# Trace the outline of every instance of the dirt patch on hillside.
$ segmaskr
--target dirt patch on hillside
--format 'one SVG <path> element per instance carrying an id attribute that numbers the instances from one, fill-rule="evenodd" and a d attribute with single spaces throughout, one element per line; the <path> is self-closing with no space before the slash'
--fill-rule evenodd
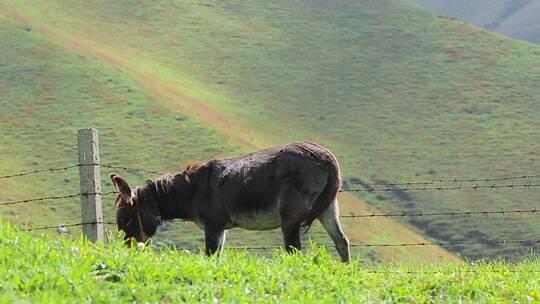
<path id="1" fill-rule="evenodd" d="M 470 25 L 465 23 L 460 22 L 462 21 L 458 21 L 456 22 L 450 22 L 449 25 L 450 28 L 459 32 L 467 34 L 478 32 L 479 31 Z"/>
<path id="2" fill-rule="evenodd" d="M 247 127 L 236 121 L 216 111 L 205 103 L 184 95 L 175 85 L 175 84 L 160 78 L 160 76 L 133 66 L 121 58 L 115 56 L 84 43 L 73 39 L 61 33 L 55 33 L 47 31 L 49 35 L 61 37 L 66 43 L 67 47 L 74 51 L 88 55 L 97 58 L 121 68 L 135 78 L 148 89 L 153 93 L 153 97 L 184 108 L 188 113 L 193 114 L 202 121 L 208 123 L 211 128 L 218 131 L 228 138 L 245 146 L 252 147 L 256 147 L 252 140 L 253 136 L 251 130 Z"/>
<path id="3" fill-rule="evenodd" d="M 204 102 L 187 96 L 172 82 L 164 79 L 159 75 L 143 69 L 132 64 L 120 56 L 117 56 L 100 48 L 77 37 L 73 37 L 61 32 L 36 24 L 29 18 L 10 8 L 3 5 L 2 8 L 15 18 L 27 26 L 31 27 L 36 31 L 46 36 L 56 44 L 72 52 L 83 54 L 98 59 L 115 66 L 128 73 L 150 91 L 153 98 L 160 101 L 164 100 L 169 104 L 175 106 L 179 106 L 189 113 L 194 115 L 209 127 L 221 133 L 224 137 L 236 142 L 244 146 L 257 148 L 262 145 L 256 143 L 257 136 L 253 135 L 253 130 L 237 121 L 233 118 L 223 115 Z"/>

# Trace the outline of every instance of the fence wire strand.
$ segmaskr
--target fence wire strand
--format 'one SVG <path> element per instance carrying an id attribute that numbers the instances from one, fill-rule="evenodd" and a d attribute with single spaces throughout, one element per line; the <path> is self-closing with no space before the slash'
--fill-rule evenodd
<path id="1" fill-rule="evenodd" d="M 355 243 L 348 245 L 351 247 L 400 247 L 423 246 L 460 246 L 469 245 L 488 244 L 492 245 L 523 244 L 530 244 L 531 246 L 537 243 L 540 243 L 540 240 L 480 240 L 478 241 L 469 241 L 447 242 L 427 242 L 405 243 L 394 243 L 396 244 L 384 243 L 377 244 L 369 243 Z M 278 249 L 283 248 L 283 245 L 271 245 L 269 246 L 234 246 L 229 248 L 234 249 L 259 250 L 263 250 Z M 336 245 L 330 244 L 316 244 L 319 246 L 327 248 L 332 248 Z"/>
<path id="2" fill-rule="evenodd" d="M 518 240 L 489 240 L 467 241 L 445 242 L 422 242 L 400 243 L 355 243 L 348 245 L 351 247 L 398 247 L 425 246 L 454 246 L 475 245 L 482 244 L 497 245 L 520 244 L 528 244 L 531 246 L 535 244 L 540 243 L 540 239 L 530 239 L 526 240 L 522 239 Z M 64 227 L 73 227 L 94 224 L 99 224 L 114 225 L 117 223 L 113 221 L 102 221 L 96 222 L 77 223 L 56 225 L 52 226 L 48 226 L 25 228 L 24 231 L 31 231 L 52 229 L 56 229 Z M 228 247 L 229 249 L 240 250 L 264 250 L 279 249 L 283 248 L 283 245 L 270 245 L 268 246 L 234 246 Z M 319 246 L 327 248 L 332 248 L 336 245 L 330 244 L 316 244 Z M 195 250 L 200 247 L 184 248 L 179 247 L 179 249 Z"/>
<path id="3" fill-rule="evenodd" d="M 370 192 L 368 193 L 377 192 L 402 192 L 441 191 L 449 191 L 472 190 L 489 189 L 493 190 L 498 189 L 525 189 L 532 190 L 532 188 L 540 187 L 540 184 L 527 183 L 525 184 L 501 184 L 479 185 L 480 184 L 472 185 L 444 186 L 437 186 L 433 187 L 429 186 L 419 187 L 411 187 L 413 188 L 405 187 L 397 188 L 393 187 L 383 188 L 353 189 L 345 189 L 339 191 L 343 192 Z"/>
<path id="4" fill-rule="evenodd" d="M 535 175 L 526 175 L 491 178 L 447 179 L 436 179 L 425 182 L 409 182 L 401 183 L 379 182 L 372 183 L 352 182 L 346 184 L 361 185 L 366 189 L 344 189 L 340 192 L 387 192 L 436 191 L 451 191 L 488 189 L 492 190 L 499 189 L 525 189 L 532 190 L 532 188 L 540 187 L 540 183 L 531 182 L 515 184 L 513 181 L 540 178 L 540 174 Z M 446 216 L 453 217 L 457 216 L 525 214 L 539 214 L 539 210 L 535 208 L 527 210 L 473 210 L 441 212 L 403 211 L 399 212 L 341 215 L 342 218 L 356 219 L 380 217 L 410 217 L 433 216 Z M 358 243 L 350 244 L 351 247 L 398 247 L 421 246 L 459 246 L 483 244 L 488 245 L 526 244 L 532 245 L 540 243 L 540 240 L 478 240 L 476 241 L 436 242 L 396 243 L 395 244 L 387 243 L 372 244 L 368 243 Z M 33 170 L 14 174 L 0 176 L 0 179 L 8 179 L 42 173 L 50 173 L 60 171 L 64 171 L 82 166 L 99 166 L 110 169 L 118 169 L 160 175 L 165 173 L 152 170 L 107 164 L 88 164 L 82 165 L 78 164 L 68 166 Z M 5 205 L 13 205 L 33 202 L 65 199 L 79 197 L 83 195 L 97 195 L 106 196 L 118 193 L 115 191 L 101 193 L 83 193 L 49 196 L 4 202 L 0 202 L 0 206 Z M 22 230 L 33 231 L 64 228 L 95 224 L 115 225 L 115 221 L 101 221 L 99 222 L 75 223 L 34 227 L 28 227 Z M 261 250 L 283 248 L 282 244 L 270 246 L 234 246 L 230 249 Z M 511 184 L 498 184 L 503 181 L 512 181 Z M 371 188 L 372 184 L 384 186 L 379 188 Z M 332 247 L 335 245 L 323 244 L 322 247 Z M 173 220 L 167 222 L 186 222 L 181 220 Z M 458 185 L 443 185 L 448 184 L 460 184 Z M 443 184 L 437 187 L 438 183 Z M 469 183 L 477 183 L 472 185 Z"/>
<path id="5" fill-rule="evenodd" d="M 62 224 L 51 226 L 47 226 L 33 227 L 25 228 L 22 230 L 27 231 L 35 231 L 42 230 L 57 229 L 70 227 L 74 227 L 86 225 L 100 224 L 111 225 L 116 225 L 116 222 L 110 221 L 93 221 L 95 222 L 78 223 L 66 224 Z"/>
<path id="6" fill-rule="evenodd" d="M 96 195 L 107 196 L 116 193 L 116 191 L 109 191 L 111 192 L 99 193 L 95 192 L 91 193 L 83 193 L 71 194 L 55 196 L 50 196 L 35 198 L 19 200 L 3 202 L 0 202 L 0 206 L 11 205 L 26 203 L 42 201 L 51 200 L 57 200 L 70 198 L 79 197 L 85 195 Z"/>
<path id="7" fill-rule="evenodd" d="M 7 179 L 24 176 L 47 172 L 48 173 L 59 171 L 66 171 L 66 170 L 79 167 L 81 165 L 71 165 L 69 166 L 52 168 L 40 169 L 35 169 L 31 171 L 24 172 L 13 174 L 0 176 L 0 179 Z"/>
<path id="8" fill-rule="evenodd" d="M 105 168 L 114 169 L 120 169 L 129 171 L 133 171 L 137 172 L 153 174 L 162 175 L 166 174 L 164 172 L 160 172 L 152 170 L 148 170 L 140 168 L 134 168 L 122 166 L 113 165 L 105 164 L 101 164 L 100 166 Z"/>
<path id="9" fill-rule="evenodd" d="M 79 164 L 60 167 L 56 167 L 39 169 L 35 169 L 28 171 L 0 176 L 0 179 L 7 179 L 24 176 L 33 175 L 41 173 L 50 173 L 60 171 L 67 171 L 67 170 L 84 166 L 100 166 L 105 168 L 114 169 L 119 169 L 138 172 L 154 174 L 162 175 L 166 173 L 153 170 L 148 170 L 140 168 L 136 168 L 121 166 L 106 164 L 98 164 L 92 163 L 94 164 Z"/>
<path id="10" fill-rule="evenodd" d="M 396 271 L 395 270 L 391 271 L 375 271 L 367 270 L 366 273 L 371 274 L 383 274 L 387 275 L 389 274 L 393 275 L 414 274 L 421 274 L 425 275 L 430 274 L 430 275 L 445 274 L 445 275 L 452 274 L 460 275 L 471 274 L 478 274 L 482 275 L 484 273 L 498 273 L 502 274 L 513 273 L 511 274 L 520 273 L 540 273 L 540 270 L 529 270 L 531 269 L 523 270 L 507 270 L 503 269 L 499 270 L 495 269 L 479 269 L 475 270 L 471 269 L 471 270 L 447 271 L 416 271 L 412 270 Z"/>
<path id="11" fill-rule="evenodd" d="M 378 181 L 370 183 L 366 182 L 348 181 L 347 184 L 358 185 L 366 185 L 373 186 L 371 185 L 394 186 L 399 186 L 432 185 L 438 183 L 461 183 L 484 182 L 482 183 L 491 182 L 499 182 L 504 181 L 519 180 L 540 178 L 540 174 L 533 175 L 524 175 L 504 177 L 490 178 L 478 178 L 460 179 L 456 178 L 450 179 L 435 179 L 428 181 L 401 182 L 390 182 Z"/>
<path id="12" fill-rule="evenodd" d="M 434 216 L 446 216 L 450 217 L 461 216 L 468 216 L 479 215 L 483 216 L 496 215 L 521 214 L 540 214 L 539 209 L 533 208 L 535 209 L 521 210 L 515 209 L 507 210 L 503 209 L 499 210 L 485 210 L 463 211 L 429 212 L 425 212 L 421 210 L 415 211 L 403 211 L 391 213 L 376 213 L 374 212 L 370 214 L 355 214 L 341 215 L 340 218 L 358 219 L 363 218 L 386 217 L 411 217 Z"/>

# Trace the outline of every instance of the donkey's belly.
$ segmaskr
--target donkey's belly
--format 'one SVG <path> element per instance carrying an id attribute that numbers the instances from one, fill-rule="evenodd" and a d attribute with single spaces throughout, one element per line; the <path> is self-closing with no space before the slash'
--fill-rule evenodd
<path id="1" fill-rule="evenodd" d="M 231 217 L 232 223 L 232 227 L 238 227 L 250 230 L 267 230 L 274 229 L 280 227 L 280 217 L 276 207 L 269 210 L 243 212 Z"/>

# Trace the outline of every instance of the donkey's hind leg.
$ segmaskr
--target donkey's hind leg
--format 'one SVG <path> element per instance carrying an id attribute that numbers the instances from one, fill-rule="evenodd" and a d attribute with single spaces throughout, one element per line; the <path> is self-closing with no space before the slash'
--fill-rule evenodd
<path id="1" fill-rule="evenodd" d="M 340 256 L 342 261 L 347 263 L 350 262 L 351 257 L 350 259 L 349 241 L 342 229 L 340 224 L 339 217 L 339 208 L 337 198 L 329 208 L 322 213 L 318 218 L 321 223 L 334 242 L 336 250 Z"/>

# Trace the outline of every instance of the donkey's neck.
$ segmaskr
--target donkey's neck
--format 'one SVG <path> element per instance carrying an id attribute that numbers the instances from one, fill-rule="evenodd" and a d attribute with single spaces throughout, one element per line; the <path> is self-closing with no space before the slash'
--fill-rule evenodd
<path id="1" fill-rule="evenodd" d="M 194 216 L 192 201 L 194 187 L 191 183 L 189 177 L 186 173 L 182 172 L 173 176 L 172 175 L 166 176 L 154 181 L 157 205 L 161 216 L 163 220 L 177 219 L 192 220 Z"/>
<path id="2" fill-rule="evenodd" d="M 166 177 L 159 179 L 154 181 L 151 185 L 154 189 L 155 203 L 159 212 L 161 217 L 163 218 L 169 208 L 171 201 L 169 193 L 170 183 Z"/>

